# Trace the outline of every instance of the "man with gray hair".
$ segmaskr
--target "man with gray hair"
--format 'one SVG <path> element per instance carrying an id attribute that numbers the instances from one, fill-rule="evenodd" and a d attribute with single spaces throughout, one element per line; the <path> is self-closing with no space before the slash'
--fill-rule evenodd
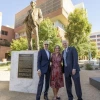
<path id="1" fill-rule="evenodd" d="M 63 68 L 65 76 L 65 80 L 68 97 L 68 100 L 73 100 L 72 89 L 72 83 L 71 76 L 73 80 L 75 85 L 76 94 L 78 98 L 78 100 L 84 100 L 82 98 L 82 94 L 80 80 L 80 74 L 79 73 L 80 69 L 78 63 L 78 54 L 76 49 L 74 48 L 76 47 L 70 47 L 69 48 L 68 41 L 64 40 L 63 42 L 62 40 L 62 44 L 65 49 L 64 50 L 62 53 L 63 57 Z"/>

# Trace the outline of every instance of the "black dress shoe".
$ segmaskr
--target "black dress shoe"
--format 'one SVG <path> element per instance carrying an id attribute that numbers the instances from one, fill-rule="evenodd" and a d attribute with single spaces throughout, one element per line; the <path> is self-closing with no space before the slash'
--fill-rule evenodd
<path id="1" fill-rule="evenodd" d="M 44 100 L 49 100 L 48 97 L 49 96 L 44 96 Z"/>
<path id="2" fill-rule="evenodd" d="M 83 100 L 82 97 L 81 99 L 77 99 L 79 100 Z"/>
<path id="3" fill-rule="evenodd" d="M 56 97 L 57 100 L 61 100 L 61 98 L 60 97 Z"/>

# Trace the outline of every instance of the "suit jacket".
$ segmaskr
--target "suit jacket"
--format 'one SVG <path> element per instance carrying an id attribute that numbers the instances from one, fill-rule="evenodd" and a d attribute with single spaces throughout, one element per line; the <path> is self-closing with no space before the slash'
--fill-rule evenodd
<path id="1" fill-rule="evenodd" d="M 68 47 L 66 54 L 66 57 L 67 67 L 64 66 L 64 57 L 63 60 L 63 71 L 65 74 L 66 75 L 72 74 L 72 69 L 76 69 L 76 72 L 79 72 L 80 70 L 78 63 L 78 54 L 76 49 L 74 48 L 76 47 Z M 62 55 L 63 57 L 64 52 L 63 50 Z"/>
<path id="2" fill-rule="evenodd" d="M 45 50 L 43 49 L 41 49 L 38 53 L 37 67 L 37 71 L 38 70 L 40 69 L 42 73 L 46 73 L 50 68 L 50 55 L 51 55 L 49 51 L 49 60 L 48 58 Z"/>
<path id="3" fill-rule="evenodd" d="M 24 23 L 26 23 L 29 27 L 31 23 L 34 27 L 33 28 L 37 26 L 38 25 L 39 27 L 39 25 L 43 19 L 43 17 L 42 12 L 40 8 L 35 8 L 34 10 L 30 9 L 28 12 L 28 14 L 23 22 Z"/>
<path id="4" fill-rule="evenodd" d="M 31 15 L 34 23 L 35 21 L 38 26 L 40 23 L 43 19 L 43 17 L 42 12 L 40 8 L 36 8 L 32 11 L 31 9 Z"/>

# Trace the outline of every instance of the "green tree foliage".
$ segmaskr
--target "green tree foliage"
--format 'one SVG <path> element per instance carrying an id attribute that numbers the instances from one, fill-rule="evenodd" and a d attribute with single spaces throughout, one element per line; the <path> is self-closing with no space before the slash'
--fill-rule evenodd
<path id="1" fill-rule="evenodd" d="M 56 26 L 55 28 L 52 22 L 49 18 L 45 19 L 41 22 L 39 29 L 39 36 L 40 48 L 43 48 L 43 42 L 46 40 L 48 40 L 50 44 L 49 47 L 50 51 L 53 52 L 54 50 L 54 46 L 56 45 L 60 45 L 61 47 L 61 40 L 59 36 L 58 37 L 58 32 Z M 26 50 L 27 48 L 27 39 L 25 38 L 19 38 L 21 39 L 13 40 L 13 43 L 12 41 L 10 48 L 11 46 L 11 50 L 17 50 L 15 51 Z M 35 51 L 35 42 L 33 38 L 33 48 Z"/>
<path id="2" fill-rule="evenodd" d="M 98 50 L 97 55 L 97 59 L 100 59 L 100 50 Z"/>
<path id="3" fill-rule="evenodd" d="M 91 44 L 90 49 L 92 58 L 95 58 L 97 56 L 98 50 L 96 44 L 96 42 L 90 42 L 90 46 Z"/>
<path id="4" fill-rule="evenodd" d="M 87 44 L 87 42 L 85 42 L 80 44 L 76 46 L 75 46 L 78 51 L 78 55 L 81 56 L 87 56 L 88 58 L 88 55 L 90 44 Z"/>
<path id="5" fill-rule="evenodd" d="M 14 41 L 12 42 L 10 47 L 11 49 L 12 50 L 18 51 L 22 50 L 26 50 L 28 48 L 27 43 L 27 39 L 25 38 L 20 37 L 22 38 L 16 40 L 12 40 Z"/>
<path id="6" fill-rule="evenodd" d="M 95 42 L 89 42 L 87 43 L 83 43 L 79 45 L 78 45 L 81 51 L 79 52 L 79 56 L 86 56 L 88 59 L 89 55 L 89 51 L 91 53 L 91 57 L 94 58 L 97 56 L 98 50 Z"/>
<path id="7" fill-rule="evenodd" d="M 40 44 L 40 48 L 44 47 L 43 46 L 43 41 L 48 40 L 50 44 L 49 47 L 50 51 L 53 52 L 54 50 L 54 46 L 56 45 L 60 45 L 61 47 L 61 40 L 59 36 L 58 37 L 58 32 L 56 26 L 55 28 L 52 22 L 49 18 L 46 19 L 44 19 L 41 23 L 39 29 L 39 36 Z"/>
<path id="8" fill-rule="evenodd" d="M 84 55 L 87 50 L 88 52 L 88 43 L 89 37 L 91 30 L 91 25 L 88 21 L 86 10 L 82 9 L 75 9 L 74 12 L 69 14 L 68 19 L 69 24 L 65 27 L 66 32 L 65 37 L 65 38 L 69 40 L 69 45 L 71 46 L 75 46 L 78 51 L 79 55 Z"/>
<path id="9" fill-rule="evenodd" d="M 65 29 L 66 31 L 65 37 L 69 40 L 69 44 L 71 45 L 75 45 L 76 44 L 77 45 L 81 43 L 86 41 L 87 40 L 89 35 L 90 35 L 91 29 L 91 25 L 88 21 L 86 11 L 82 9 L 75 9 L 73 13 L 69 14 L 68 19 L 69 24 L 68 25 Z"/>

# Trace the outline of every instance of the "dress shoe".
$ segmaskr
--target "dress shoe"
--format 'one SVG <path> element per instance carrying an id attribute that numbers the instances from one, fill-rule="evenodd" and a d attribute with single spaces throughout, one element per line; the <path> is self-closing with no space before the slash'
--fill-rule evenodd
<path id="1" fill-rule="evenodd" d="M 57 96 L 56 98 L 57 100 L 61 100 L 61 98 Z"/>
<path id="2" fill-rule="evenodd" d="M 44 100 L 49 100 L 48 97 L 49 96 L 44 96 Z"/>

